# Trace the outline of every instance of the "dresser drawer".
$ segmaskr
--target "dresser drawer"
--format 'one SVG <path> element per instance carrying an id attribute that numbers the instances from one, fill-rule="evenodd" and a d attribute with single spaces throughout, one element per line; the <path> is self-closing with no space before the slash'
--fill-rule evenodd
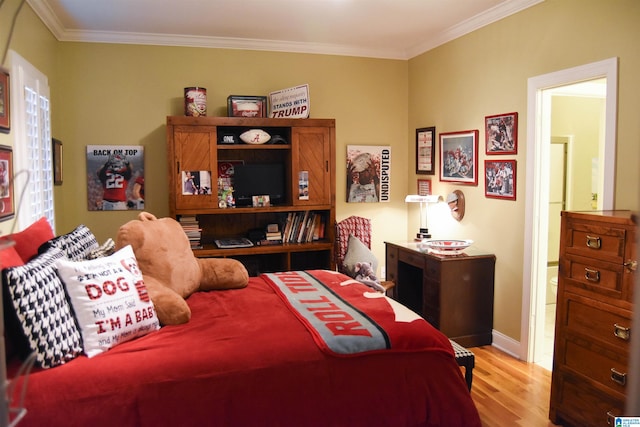
<path id="1" fill-rule="evenodd" d="M 624 395 L 628 378 L 628 353 L 622 349 L 618 351 L 597 346 L 585 339 L 575 337 L 571 337 L 566 340 L 564 347 L 564 363 L 567 368 L 572 370 L 579 374 L 589 378 L 603 386 L 603 389 L 607 389 Z"/>
<path id="2" fill-rule="evenodd" d="M 621 416 L 624 412 L 624 398 L 603 392 L 594 387 L 587 381 L 566 373 L 561 373 L 554 377 L 554 381 L 557 381 L 558 391 L 556 408 L 552 410 L 556 416 L 554 422 L 578 427 L 599 427 L 613 425 L 611 416 Z"/>
<path id="3" fill-rule="evenodd" d="M 587 290 L 599 295 L 603 295 L 615 299 L 624 299 L 628 293 L 624 290 L 625 283 L 624 278 L 625 270 L 622 264 L 615 264 L 597 259 L 583 257 L 571 255 L 566 255 L 561 262 L 560 267 L 561 280 L 565 278 L 570 280 L 565 282 L 566 287 L 569 291 L 573 287 Z"/>
<path id="4" fill-rule="evenodd" d="M 629 352 L 632 320 L 630 312 L 587 298 L 571 294 L 564 294 L 568 297 L 563 301 L 564 307 L 559 312 L 564 313 L 564 319 L 558 319 L 562 328 L 569 334 L 579 334 L 584 337 L 618 349 L 626 354 Z"/>
<path id="5" fill-rule="evenodd" d="M 623 264 L 625 253 L 625 245 L 627 237 L 627 231 L 625 228 L 608 225 L 604 226 L 596 224 L 583 223 L 578 221 L 572 221 L 567 224 L 567 231 L 565 235 L 565 249 L 567 254 L 574 254 L 586 257 L 594 258 L 619 264 Z"/>

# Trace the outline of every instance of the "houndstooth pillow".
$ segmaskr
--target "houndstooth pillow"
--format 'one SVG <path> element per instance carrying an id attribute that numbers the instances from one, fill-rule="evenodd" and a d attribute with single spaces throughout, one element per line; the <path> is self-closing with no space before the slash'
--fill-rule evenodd
<path id="1" fill-rule="evenodd" d="M 36 352 L 36 364 L 44 368 L 50 368 L 64 363 L 74 358 L 82 353 L 82 343 L 80 333 L 75 321 L 71 307 L 67 300 L 63 285 L 57 274 L 55 264 L 58 259 L 64 259 L 65 255 L 63 251 L 57 248 L 51 248 L 24 265 L 5 269 L 4 272 L 9 293 L 11 305 L 15 311 L 17 319 L 28 342 L 30 352 Z"/>
<path id="2" fill-rule="evenodd" d="M 84 225 L 80 225 L 73 230 L 73 231 L 50 240 L 39 250 L 41 252 L 52 247 L 56 247 L 60 249 L 66 254 L 67 258 L 73 261 L 79 261 L 88 259 L 91 253 L 100 247 L 96 238 L 89 228 Z"/>

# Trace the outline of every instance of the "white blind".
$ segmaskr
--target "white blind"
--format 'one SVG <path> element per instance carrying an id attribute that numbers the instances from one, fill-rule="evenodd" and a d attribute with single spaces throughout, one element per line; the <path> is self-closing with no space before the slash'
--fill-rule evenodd
<path id="1" fill-rule="evenodd" d="M 18 226 L 21 230 L 41 217 L 45 216 L 55 231 L 53 191 L 52 141 L 51 132 L 49 90 L 47 77 L 12 50 L 11 55 L 12 83 L 12 93 L 23 95 L 12 97 L 13 128 L 16 132 L 14 151 L 14 169 L 16 173 L 14 185 Z"/>

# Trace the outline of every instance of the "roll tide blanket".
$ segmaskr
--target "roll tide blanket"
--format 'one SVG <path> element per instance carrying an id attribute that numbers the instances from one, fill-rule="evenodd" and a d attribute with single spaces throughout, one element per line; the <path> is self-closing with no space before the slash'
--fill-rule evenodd
<path id="1" fill-rule="evenodd" d="M 296 316 L 307 328 L 320 348 L 328 353 L 339 356 L 352 356 L 374 352 L 399 351 L 443 351 L 453 355 L 449 340 L 421 317 L 396 301 L 340 273 L 326 270 L 310 270 L 261 274 L 261 276 L 276 292 Z"/>

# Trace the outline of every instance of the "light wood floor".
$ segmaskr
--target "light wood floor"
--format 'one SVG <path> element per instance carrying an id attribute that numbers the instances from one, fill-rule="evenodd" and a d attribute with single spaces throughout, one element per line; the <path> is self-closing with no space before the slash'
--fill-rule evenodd
<path id="1" fill-rule="evenodd" d="M 551 377 L 551 372 L 535 364 L 523 362 L 490 346 L 470 348 L 475 355 L 475 368 L 473 372 L 473 379 L 471 395 L 478 409 L 484 427 L 520 426 L 525 427 L 547 427 L 556 426 L 548 420 Z"/>

